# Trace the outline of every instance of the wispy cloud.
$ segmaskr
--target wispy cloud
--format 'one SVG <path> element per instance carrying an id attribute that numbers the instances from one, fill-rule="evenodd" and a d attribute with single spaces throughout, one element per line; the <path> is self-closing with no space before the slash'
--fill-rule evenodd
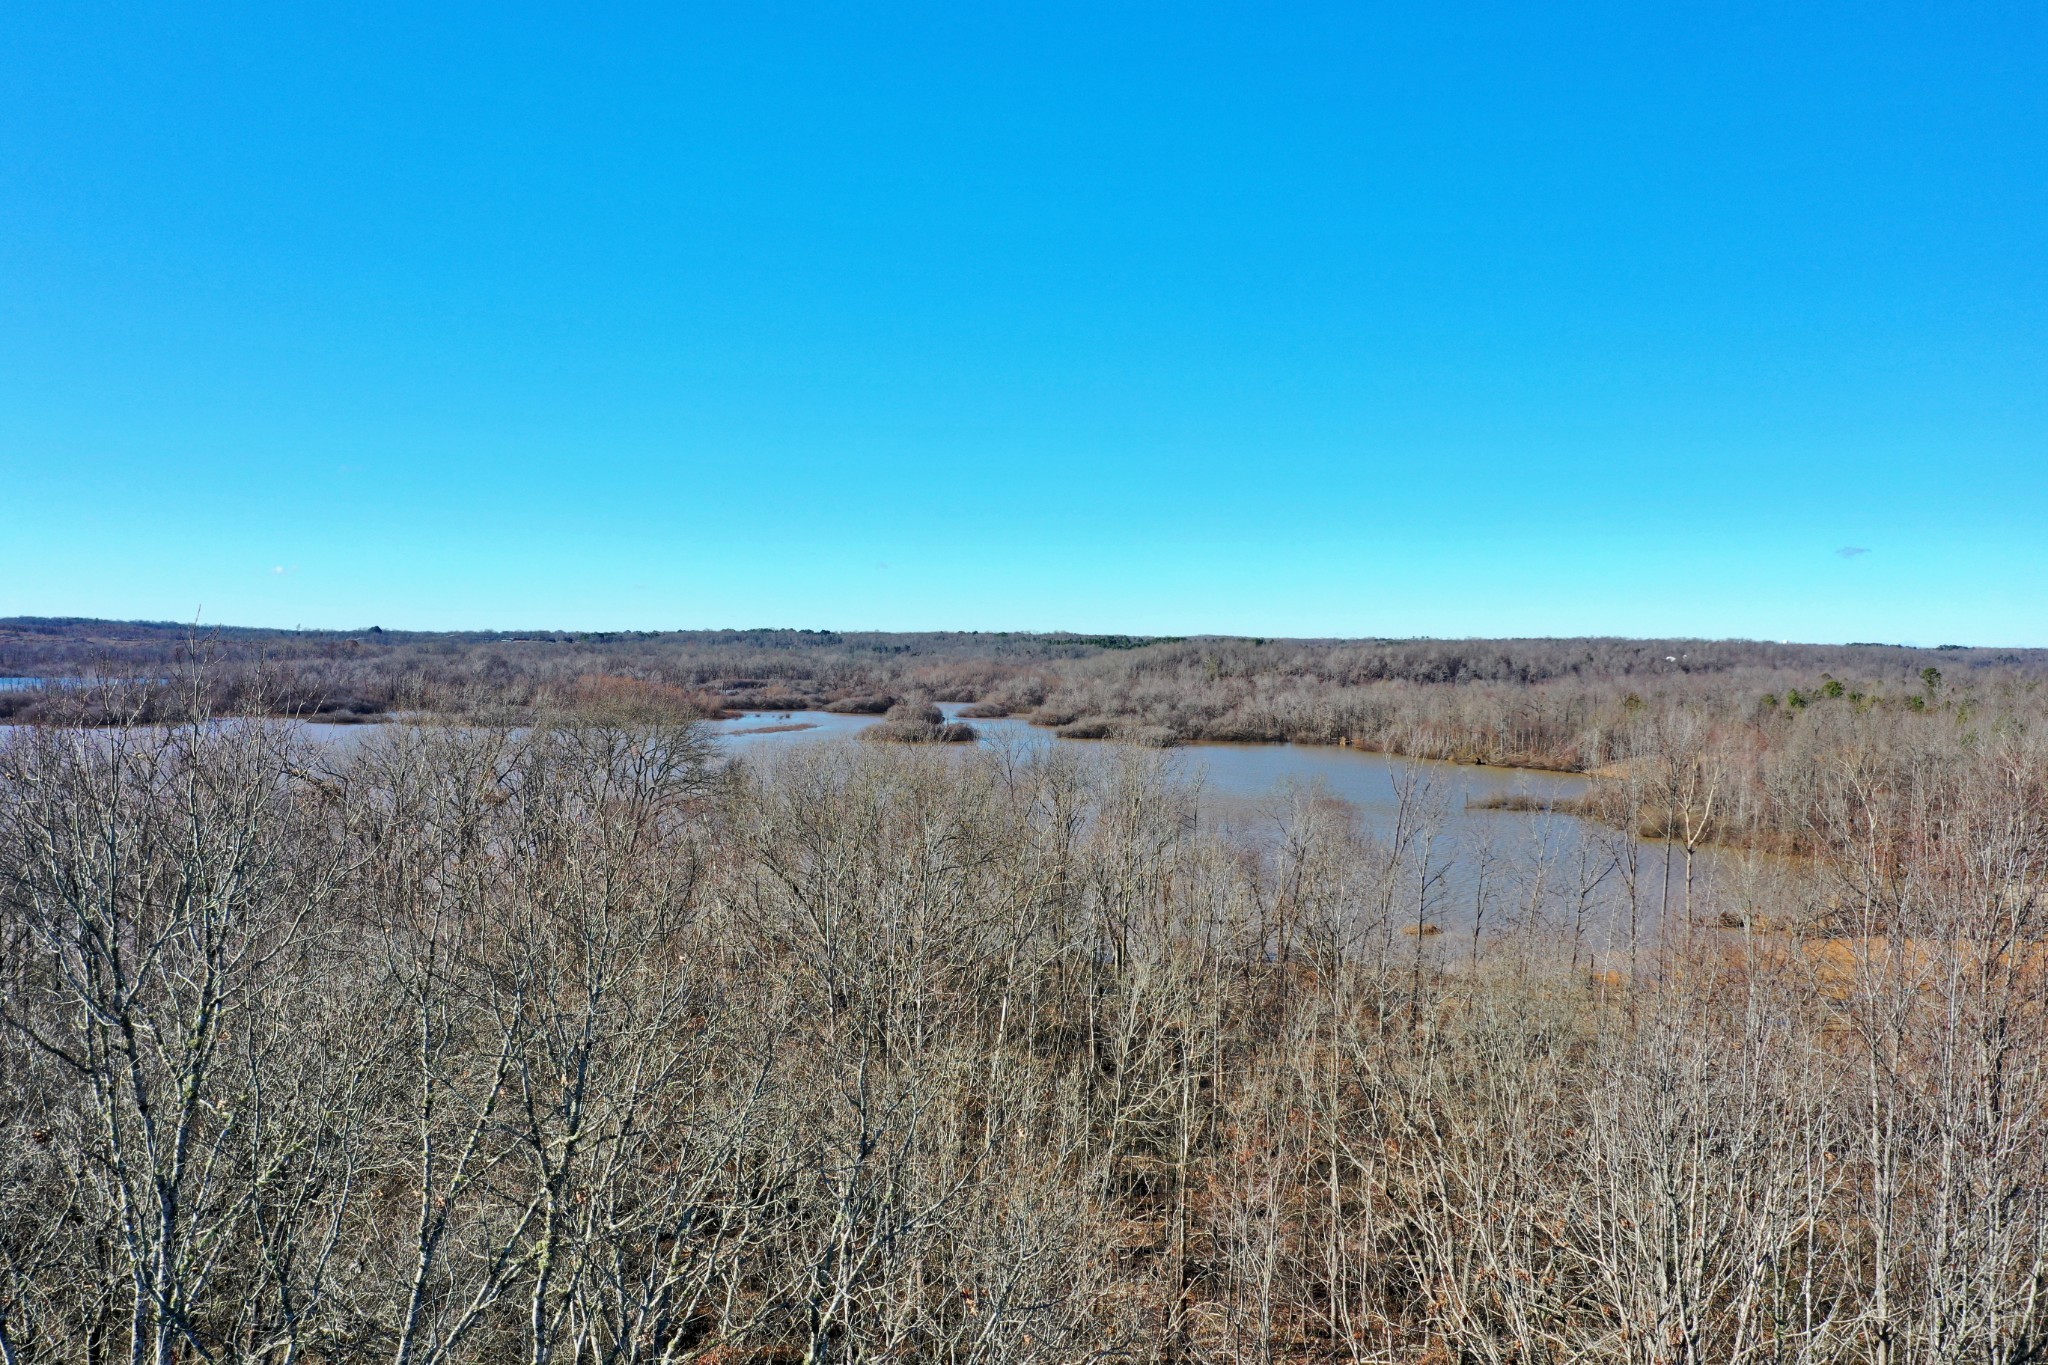
<path id="1" fill-rule="evenodd" d="M 1838 556 L 1848 560 L 1870 553 L 1869 547 L 1851 545 L 1838 548 L 1835 552 Z"/>

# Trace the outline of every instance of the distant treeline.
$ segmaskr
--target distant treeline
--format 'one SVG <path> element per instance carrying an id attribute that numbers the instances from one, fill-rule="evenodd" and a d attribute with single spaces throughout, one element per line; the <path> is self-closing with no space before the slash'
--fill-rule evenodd
<path id="1" fill-rule="evenodd" d="M 1019 716 L 1075 739 L 1119 739 L 1160 747 L 1194 740 L 1331 744 L 1430 759 L 1603 774 L 1593 813 L 1662 837 L 1783 848 L 1806 847 L 1811 834 L 1767 812 L 1798 808 L 1779 789 L 1809 770 L 1815 753 L 1860 745 L 1886 754 L 2040 729 L 2048 720 L 2048 650 L 1674 639 L 1310 640 L 972 632 L 883 633 L 769 629 L 659 632 L 305 632 L 36 618 L 0 620 L 0 674 L 72 679 L 69 685 L 0 693 L 0 721 L 112 724 L 205 714 L 292 715 L 343 723 L 406 714 L 509 724 L 574 714 L 678 720 L 752 710 L 820 709 L 888 716 L 879 737 L 965 737 L 939 726 L 933 703 L 968 703 L 966 717 Z"/>
<path id="2" fill-rule="evenodd" d="M 0 673 L 74 680 L 0 696 L 18 717 L 107 725 L 0 728 L 0 1361 L 792 1362 L 1596 1362 L 1615 1365 L 2038 1361 L 2048 1322 L 2048 681 L 2040 653 L 1673 641 L 1326 641 L 718 632 L 638 637 L 311 635 L 36 621 L 5 624 Z M 1317 787 L 1276 790 L 1256 828 L 1209 820 L 1171 757 L 1130 745 L 938 749 L 948 698 L 1099 738 L 1301 740 L 1596 772 L 1578 809 L 1614 828 L 1447 885 L 1440 856 L 1445 816 L 1420 772 L 1383 836 Z M 924 743 L 798 746 L 772 765 L 727 761 L 694 719 L 773 699 L 880 716 L 869 736 Z M 390 725 L 350 746 L 232 715 L 378 716 L 395 711 L 464 722 Z M 1589 935 L 1586 907 L 1603 894 L 1626 913 Z"/>
<path id="3" fill-rule="evenodd" d="M 536 704 L 587 677 L 628 677 L 705 694 L 734 709 L 822 707 L 865 700 L 878 712 L 903 699 L 971 702 L 1055 724 L 1090 719 L 1113 725 L 1162 727 L 1177 738 L 1333 742 L 1375 724 L 1374 708 L 1353 706 L 1367 689 L 1391 683 L 1457 688 L 1624 685 L 1618 695 L 1732 680 L 1780 693 L 1844 678 L 1874 688 L 1911 689 L 1930 666 L 1956 681 L 1988 675 L 2048 678 L 2048 650 L 1605 638 L 1497 640 L 1308 640 L 1005 632 L 842 632 L 792 629 L 572 632 L 307 631 L 59 618 L 0 618 L 0 677 L 165 679 L 200 667 L 220 701 L 368 715 L 402 707 L 441 712 Z"/>
<path id="4" fill-rule="evenodd" d="M 1826 695 L 1750 727 L 1663 702 L 1629 710 L 1635 753 L 1618 779 L 1689 853 L 1681 888 L 1625 838 L 1533 850 L 1452 893 L 1442 880 L 1442 812 L 1418 785 L 1384 838 L 1316 789 L 1276 792 L 1258 832 L 1209 820 L 1169 757 L 1126 745 L 1005 751 L 832 744 L 728 766 L 695 726 L 650 724 L 667 683 L 588 683 L 567 715 L 533 724 L 392 725 L 343 747 L 265 722 L 0 732 L 0 1362 L 262 1362 L 1128 1365 L 1838 1365 L 2039 1361 L 2048 1311 L 2048 740 L 1945 699 L 1914 712 Z M 1804 858 L 1727 854 L 1694 894 L 1690 849 L 1725 816 L 1809 834 Z M 1586 900 L 1605 885 L 1628 913 L 1588 937 Z M 938 725 L 903 702 L 885 725 Z"/>

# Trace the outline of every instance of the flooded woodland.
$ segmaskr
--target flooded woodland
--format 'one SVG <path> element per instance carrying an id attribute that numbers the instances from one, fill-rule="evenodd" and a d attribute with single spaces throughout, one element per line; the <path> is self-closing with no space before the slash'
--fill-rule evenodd
<path id="1" fill-rule="evenodd" d="M 100 661 L 0 653 L 9 676 L 172 680 L 24 688 L 0 743 L 0 1353 L 7 1360 L 1725 1362 L 2034 1360 L 2048 1336 L 2047 692 L 2031 655 L 1686 642 L 1320 642 L 896 639 L 867 661 L 842 639 L 793 646 L 775 674 L 772 642 L 674 645 L 311 643 L 304 659 L 224 647 L 198 671 L 111 648 Z"/>

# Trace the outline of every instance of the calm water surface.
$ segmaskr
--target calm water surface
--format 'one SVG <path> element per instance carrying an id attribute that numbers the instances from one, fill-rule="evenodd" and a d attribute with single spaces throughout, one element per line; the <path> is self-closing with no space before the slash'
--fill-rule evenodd
<path id="1" fill-rule="evenodd" d="M 1439 763 L 1324 746 L 1199 743 L 1165 751 L 1170 768 L 1199 788 L 1199 818 L 1207 825 L 1252 840 L 1269 839 L 1281 829 L 1292 801 L 1335 797 L 1354 815 L 1362 832 L 1397 854 L 1414 918 L 1430 927 L 1436 953 L 1471 943 L 1475 919 L 1483 915 L 1488 935 L 1534 925 L 1590 958 L 1611 958 L 1624 944 L 1640 941 L 1682 903 L 1683 851 L 1674 852 L 1666 881 L 1666 848 L 1554 810 L 1487 810 L 1482 803 L 1505 795 L 1552 803 L 1584 795 L 1594 780 L 1580 775 Z M 720 750 L 731 757 L 764 764 L 808 746 L 852 740 L 880 718 L 808 711 L 747 714 L 707 726 Z M 1066 740 L 1020 719 L 973 720 L 980 744 L 944 746 L 953 755 L 995 744 L 1027 752 L 1056 746 L 1106 756 L 1120 746 L 1108 741 Z M 299 723 L 303 737 L 345 751 L 385 731 L 386 725 Z M 1694 866 L 1696 918 L 1714 914 L 1723 860 L 1703 855 Z M 949 718 L 962 708 L 944 704 Z"/>
<path id="2" fill-rule="evenodd" d="M 1508 794 L 1563 801 L 1584 794 L 1592 780 L 1581 775 L 1430 762 L 1329 746 L 1197 743 L 1168 750 L 1170 760 L 1190 778 L 1200 782 L 1205 796 L 1223 801 L 1267 798 L 1285 786 L 1318 783 L 1365 813 L 1397 813 L 1403 788 L 1418 782 L 1458 806 Z M 807 711 L 783 713 L 752 713 L 708 726 L 724 751 L 736 757 L 763 758 L 806 744 L 854 737 L 880 718 Z M 1092 752 L 1117 747 L 1110 741 L 1064 740 L 1019 718 L 971 720 L 984 745 L 1057 746 Z M 940 709 L 951 719 L 962 709 L 961 704 L 943 704 Z M 783 730 L 772 727 L 801 725 L 809 728 Z M 1496 818 L 1508 812 L 1483 812 Z"/>
<path id="3" fill-rule="evenodd" d="M 1611 958 L 1627 944 L 1653 932 L 1666 906 L 1679 907 L 1683 889 L 1683 851 L 1673 854 L 1669 891 L 1665 888 L 1665 848 L 1555 810 L 1484 810 L 1486 800 L 1506 796 L 1553 803 L 1584 795 L 1595 780 L 1581 775 L 1441 763 L 1326 746 L 1198 743 L 1167 750 L 1169 764 L 1199 787 L 1202 820 L 1252 839 L 1278 831 L 1289 801 L 1302 795 L 1335 797 L 1351 809 L 1367 836 L 1404 847 L 1403 864 L 1419 919 L 1442 932 L 1439 952 L 1469 943 L 1475 919 L 1484 915 L 1489 933 L 1535 924 L 1593 958 Z M 850 739 L 878 719 L 818 712 L 754 713 L 710 726 L 724 753 L 764 764 L 809 744 Z M 984 746 L 1063 747 L 1098 753 L 1118 746 L 1108 741 L 1064 740 L 1021 719 L 972 720 Z M 1704 855 L 1695 861 L 1695 913 L 1710 914 L 1715 898 L 1714 858 Z M 784 725 L 807 725 L 806 729 L 764 730 Z M 951 719 L 961 706 L 941 705 Z"/>

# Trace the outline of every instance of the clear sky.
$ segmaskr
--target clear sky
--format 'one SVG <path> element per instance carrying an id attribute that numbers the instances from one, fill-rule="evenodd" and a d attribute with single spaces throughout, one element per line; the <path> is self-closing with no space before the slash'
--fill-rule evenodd
<path id="1" fill-rule="evenodd" d="M 2048 645 L 2048 14 L 2035 4 L 1028 4 L 14 5 L 0 22 L 0 611 L 303 626 L 1056 628 L 1262 634 L 1671 634 Z"/>

